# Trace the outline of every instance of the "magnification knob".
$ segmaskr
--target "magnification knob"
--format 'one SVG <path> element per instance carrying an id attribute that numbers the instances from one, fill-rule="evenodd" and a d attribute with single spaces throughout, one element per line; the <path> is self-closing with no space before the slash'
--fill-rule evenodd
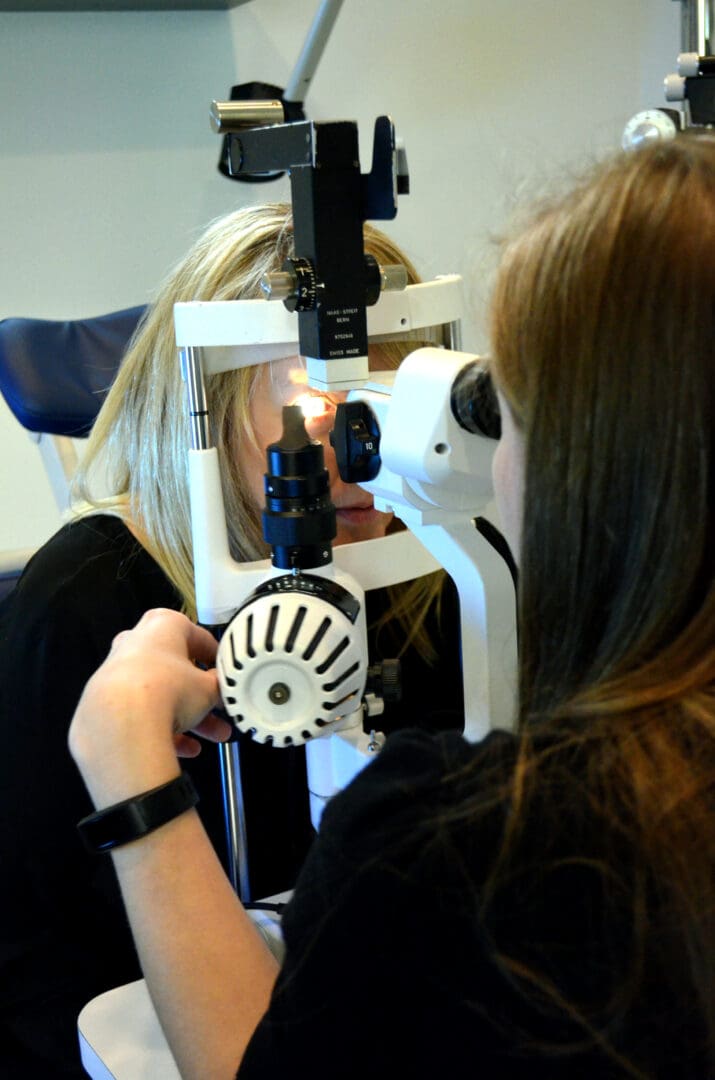
<path id="1" fill-rule="evenodd" d="M 260 285 L 267 299 L 272 300 L 281 299 L 289 311 L 308 311 L 316 308 L 317 286 L 315 270 L 310 260 L 301 258 L 289 258 L 284 263 L 281 271 L 267 274 L 261 279 Z"/>

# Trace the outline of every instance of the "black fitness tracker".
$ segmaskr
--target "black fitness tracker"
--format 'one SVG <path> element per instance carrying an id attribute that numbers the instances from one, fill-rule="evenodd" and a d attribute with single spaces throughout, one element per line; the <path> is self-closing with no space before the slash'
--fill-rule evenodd
<path id="1" fill-rule="evenodd" d="M 86 848 L 91 854 L 101 854 L 145 836 L 196 805 L 200 798 L 189 775 L 182 773 L 167 783 L 96 812 L 82 819 L 77 826 Z"/>

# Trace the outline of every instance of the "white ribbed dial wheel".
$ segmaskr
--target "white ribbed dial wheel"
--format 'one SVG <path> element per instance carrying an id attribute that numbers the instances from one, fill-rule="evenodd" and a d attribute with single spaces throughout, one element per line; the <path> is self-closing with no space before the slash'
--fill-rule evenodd
<path id="1" fill-rule="evenodd" d="M 217 667 L 224 706 L 236 727 L 260 742 L 268 742 L 278 747 L 301 744 L 323 733 L 329 724 L 355 711 L 363 696 L 367 666 L 363 635 L 339 607 L 317 595 L 307 595 L 297 591 L 283 594 L 257 595 L 241 608 L 224 633 L 218 649 Z"/>

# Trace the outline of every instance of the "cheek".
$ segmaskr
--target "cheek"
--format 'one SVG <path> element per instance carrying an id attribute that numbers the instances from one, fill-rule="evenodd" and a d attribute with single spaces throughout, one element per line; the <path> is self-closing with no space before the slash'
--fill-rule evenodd
<path id="1" fill-rule="evenodd" d="M 241 461 L 241 474 L 253 502 L 258 508 L 262 508 L 264 501 L 264 475 L 266 470 L 265 457 L 265 452 L 256 448 L 252 443 L 246 441 L 240 451 Z"/>
<path id="2" fill-rule="evenodd" d="M 252 407 L 250 415 L 250 422 L 256 442 L 246 433 L 239 441 L 238 451 L 242 477 L 255 505 L 260 509 L 264 504 L 264 476 L 267 470 L 267 460 L 266 447 L 280 439 L 282 432 L 282 419 L 280 409 L 272 408 L 267 404 L 260 400 Z"/>
<path id="3" fill-rule="evenodd" d="M 495 494 L 498 503 L 501 501 L 502 493 L 504 489 L 505 471 L 504 451 L 501 439 L 497 444 L 492 461 L 492 477 Z"/>
<path id="4" fill-rule="evenodd" d="M 518 558 L 520 541 L 523 479 L 520 466 L 510 448 L 501 439 L 495 451 L 492 463 L 492 475 L 496 502 L 501 522 L 502 530 L 515 558 Z"/>

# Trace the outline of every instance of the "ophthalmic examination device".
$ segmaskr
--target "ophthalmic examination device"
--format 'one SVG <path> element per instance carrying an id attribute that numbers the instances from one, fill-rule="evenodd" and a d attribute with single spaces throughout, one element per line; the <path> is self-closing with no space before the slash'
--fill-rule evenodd
<path id="1" fill-rule="evenodd" d="M 372 171 L 361 176 L 355 123 L 284 122 L 273 104 L 233 103 L 230 125 L 220 104 L 213 106 L 216 125 L 228 139 L 230 168 L 290 173 L 294 223 L 294 256 L 264 283 L 265 299 L 175 305 L 175 330 L 193 432 L 188 457 L 198 619 L 220 638 L 217 665 L 225 709 L 238 731 L 276 747 L 305 744 L 313 824 L 318 826 L 324 803 L 379 751 L 382 702 L 390 697 L 393 669 L 375 672 L 367 654 L 364 592 L 444 568 L 455 582 L 459 594 L 466 737 L 477 741 L 491 728 L 512 725 L 516 660 L 515 594 L 510 565 L 493 544 L 491 462 L 500 420 L 485 365 L 478 357 L 459 351 L 460 281 L 455 275 L 404 287 L 404 270 L 379 266 L 363 252 L 362 222 L 395 217 L 398 192 L 406 190 L 406 167 L 388 117 L 377 119 Z M 240 564 L 230 556 L 217 451 L 212 445 L 204 381 L 215 373 L 299 354 L 306 358 L 307 378 L 314 391 L 348 390 L 347 401 L 337 407 L 332 441 L 344 480 L 367 487 L 378 509 L 391 509 L 407 528 L 386 537 L 331 548 L 335 517 L 320 444 L 308 438 L 299 404 L 285 407 L 282 437 L 266 449 L 264 529 L 272 558 Z M 94 1080 L 143 1074 L 179 1077 L 142 979 L 99 996 L 87 1004 L 77 1020 L 82 1061 Z M 238 740 L 220 745 L 231 880 L 258 926 L 276 955 L 282 954 L 279 911 L 284 896 L 251 901 L 243 823 Z M 416 348 L 394 372 L 368 371 L 368 341 L 432 339 L 425 330 L 439 326 L 449 348 Z"/>
<path id="2" fill-rule="evenodd" d="M 461 280 L 455 275 L 407 286 L 404 267 L 381 267 L 363 249 L 363 222 L 395 218 L 398 195 L 408 190 L 406 161 L 389 116 L 376 119 L 371 172 L 361 174 L 355 122 L 283 122 L 281 102 L 212 103 L 213 129 L 227 137 L 229 169 L 250 174 L 289 172 L 294 223 L 294 256 L 262 282 L 265 299 L 176 304 L 175 329 L 191 420 L 192 444 L 188 451 L 198 619 L 220 638 L 217 666 L 225 709 L 238 731 L 277 748 L 305 744 L 313 823 L 317 826 L 325 800 L 346 783 L 381 745 L 379 717 L 392 690 L 394 670 L 369 667 L 363 593 L 444 567 L 455 583 L 459 594 L 466 738 L 477 740 L 493 726 L 509 727 L 513 713 L 516 642 L 514 585 L 509 565 L 490 541 L 495 529 L 483 515 L 492 496 L 491 460 L 499 427 L 498 410 L 487 370 L 479 358 L 460 351 Z M 335 517 L 320 445 L 307 438 L 299 405 L 284 408 L 284 435 L 266 451 L 264 535 L 272 550 L 271 560 L 238 564 L 229 552 L 217 451 L 212 445 L 204 379 L 219 372 L 299 354 L 305 358 L 308 384 L 319 391 L 348 390 L 348 401 L 338 406 L 332 440 L 343 481 L 360 483 L 373 494 L 376 508 L 394 511 L 408 529 L 383 538 L 331 548 Z M 221 747 L 231 875 L 243 899 L 248 899 L 237 742 Z M 368 341 L 416 338 L 416 331 L 440 325 L 447 347 L 419 348 L 394 372 L 368 372 Z"/>

